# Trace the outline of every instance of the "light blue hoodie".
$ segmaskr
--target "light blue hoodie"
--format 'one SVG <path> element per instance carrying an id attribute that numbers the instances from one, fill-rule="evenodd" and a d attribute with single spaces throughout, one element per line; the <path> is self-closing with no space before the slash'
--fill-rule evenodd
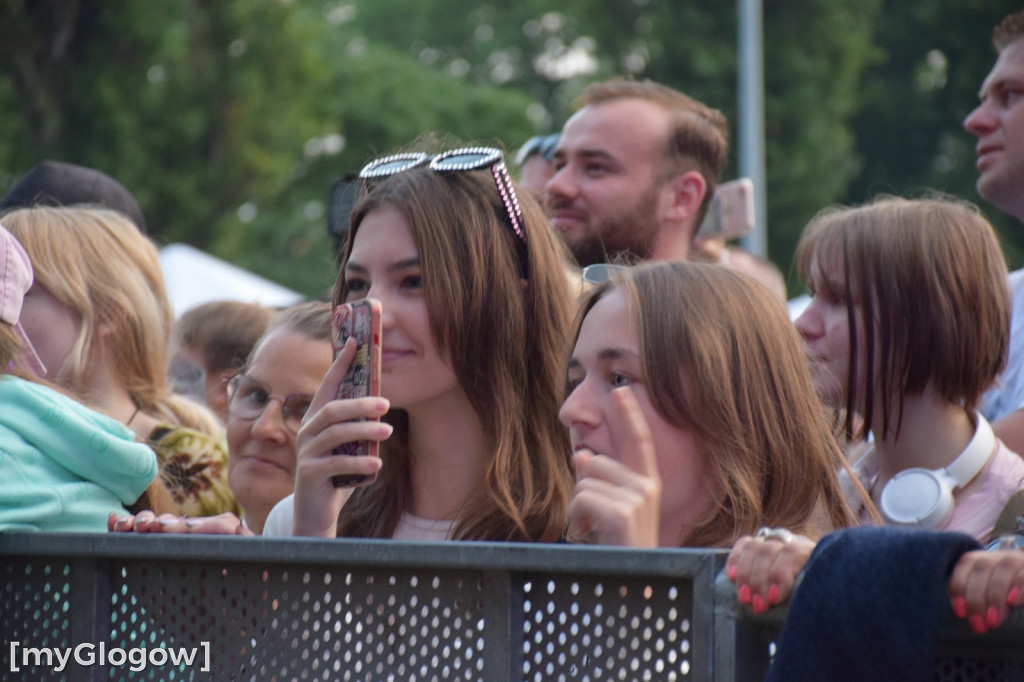
<path id="1" fill-rule="evenodd" d="M 118 422 L 86 407 L 74 400 L 47 387 L 10 375 L 2 375 L 0 379 L 0 531 L 21 530 L 64 532 L 105 532 L 108 513 L 124 514 L 124 506 L 133 504 L 159 473 L 156 455 L 148 446 L 134 441 L 134 434 Z"/>

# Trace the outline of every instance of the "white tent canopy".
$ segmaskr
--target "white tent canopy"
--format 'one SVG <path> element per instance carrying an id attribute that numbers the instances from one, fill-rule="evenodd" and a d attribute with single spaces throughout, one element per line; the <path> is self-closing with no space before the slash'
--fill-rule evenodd
<path id="1" fill-rule="evenodd" d="M 234 300 L 261 304 L 270 307 L 282 307 L 304 300 L 304 295 L 185 244 L 170 244 L 160 250 L 160 260 L 168 294 L 176 317 L 201 304 L 217 300 Z"/>

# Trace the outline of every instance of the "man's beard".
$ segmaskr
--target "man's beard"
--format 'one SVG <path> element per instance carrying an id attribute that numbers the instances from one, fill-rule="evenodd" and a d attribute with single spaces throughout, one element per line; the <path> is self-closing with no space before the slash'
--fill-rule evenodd
<path id="1" fill-rule="evenodd" d="M 638 200 L 625 210 L 614 215 L 597 216 L 591 213 L 588 217 L 591 221 L 582 238 L 568 244 L 580 268 L 597 263 L 622 262 L 626 263 L 649 259 L 659 227 L 655 211 L 658 190 L 652 185 Z"/>

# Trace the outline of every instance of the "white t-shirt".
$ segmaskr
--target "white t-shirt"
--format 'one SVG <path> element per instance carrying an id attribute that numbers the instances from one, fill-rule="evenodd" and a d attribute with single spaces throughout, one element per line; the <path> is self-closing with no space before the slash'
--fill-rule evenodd
<path id="1" fill-rule="evenodd" d="M 455 522 L 446 520 L 431 520 L 404 513 L 392 538 L 394 540 L 436 542 L 449 540 Z M 294 493 L 284 498 L 275 505 L 269 514 L 264 526 L 263 536 L 288 537 L 293 535 L 294 519 Z"/>
<path id="2" fill-rule="evenodd" d="M 995 386 L 987 391 L 983 397 L 980 412 L 991 422 L 1024 407 L 1024 269 L 1010 273 L 1008 281 L 1011 293 L 1011 301 L 1012 311 L 1008 359 L 1006 367 Z"/>

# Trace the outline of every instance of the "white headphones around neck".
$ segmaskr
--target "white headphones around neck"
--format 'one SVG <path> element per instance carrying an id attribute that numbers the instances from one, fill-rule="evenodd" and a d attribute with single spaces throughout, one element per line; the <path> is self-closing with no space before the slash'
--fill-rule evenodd
<path id="1" fill-rule="evenodd" d="M 955 505 L 953 491 L 966 485 L 977 476 L 988 461 L 996 445 L 996 438 L 989 423 L 979 413 L 976 417 L 978 422 L 973 438 L 963 452 L 947 468 L 935 470 L 914 467 L 899 472 L 884 486 L 880 501 L 880 510 L 887 523 L 906 526 L 914 526 L 926 529 L 938 529 L 943 527 L 952 515 Z"/>

